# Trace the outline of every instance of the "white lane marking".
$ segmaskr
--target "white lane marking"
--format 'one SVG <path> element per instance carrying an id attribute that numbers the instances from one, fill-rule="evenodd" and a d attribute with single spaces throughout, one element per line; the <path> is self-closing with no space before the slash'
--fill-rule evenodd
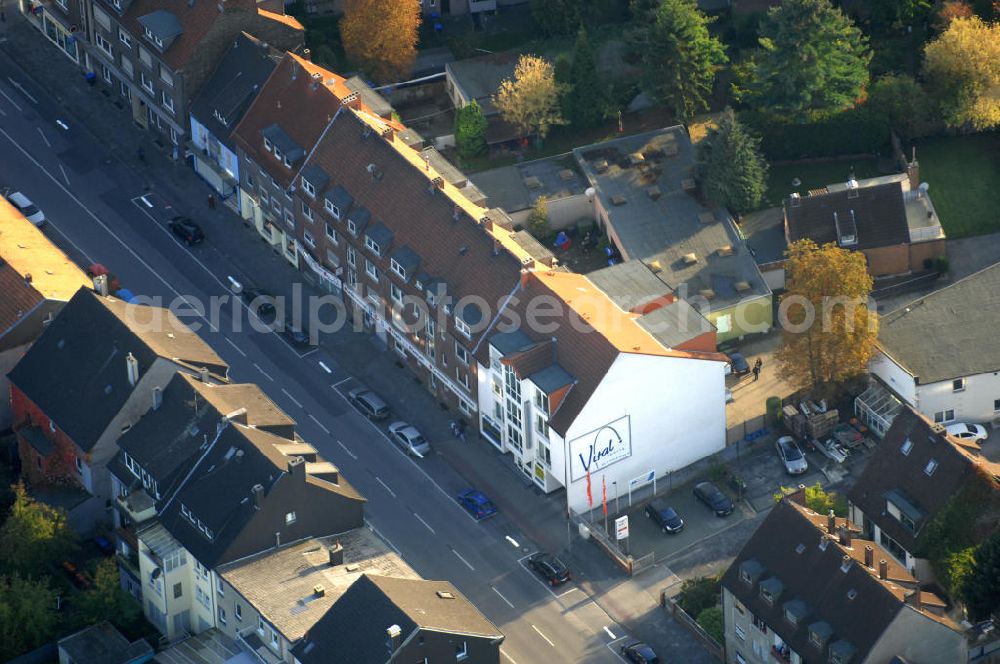
<path id="1" fill-rule="evenodd" d="M 281 391 L 290 399 L 300 408 L 304 408 L 303 407 L 302 403 L 297 400 L 287 389 L 281 387 Z"/>
<path id="2" fill-rule="evenodd" d="M 8 80 L 12 86 L 19 90 L 23 95 L 31 101 L 36 104 L 38 103 L 36 99 L 24 88 L 22 84 L 12 78 L 8 76 Z"/>
<path id="3" fill-rule="evenodd" d="M 431 533 L 436 535 L 436 531 L 418 514 L 414 512 L 414 515 Z"/>
<path id="4" fill-rule="evenodd" d="M 0 109 L 0 116 L 6 117 L 7 115 L 7 114 L 1 107 Z"/>
<path id="5" fill-rule="evenodd" d="M 358 458 L 348 447 L 338 440 L 337 442 L 342 448 L 353 460 L 357 460 Z"/>
<path id="6" fill-rule="evenodd" d="M 64 130 L 68 131 L 69 127 L 66 123 L 59 119 L 58 118 L 55 122 L 58 126 Z"/>
<path id="7" fill-rule="evenodd" d="M 66 183 L 67 186 L 70 186 L 70 182 L 66 171 L 62 164 L 59 164 L 59 168 L 62 174 L 63 178 Z"/>
<path id="8" fill-rule="evenodd" d="M 513 547 L 518 548 L 519 548 L 519 543 L 514 539 L 510 536 L 508 534 L 505 538 Z"/>
<path id="9" fill-rule="evenodd" d="M 515 608 L 513 604 L 494 586 L 491 585 L 492 590 L 511 608 Z"/>
<path id="10" fill-rule="evenodd" d="M 261 374 L 265 376 L 268 380 L 273 382 L 274 379 L 260 367 L 257 363 L 253 363 L 253 365 Z"/>
<path id="11" fill-rule="evenodd" d="M 52 146 L 49 140 L 44 133 L 40 127 L 36 127 L 36 128 L 38 132 L 41 136 L 47 147 L 51 148 Z"/>
<path id="12" fill-rule="evenodd" d="M 310 350 L 304 353 L 300 354 L 300 358 L 304 358 L 318 351 L 318 347 L 315 347 Z"/>
<path id="13" fill-rule="evenodd" d="M 556 597 L 561 599 L 562 598 L 571 593 L 579 590 L 579 588 L 575 587 L 573 587 L 569 589 L 560 594 L 556 595 Z"/>
<path id="14" fill-rule="evenodd" d="M 320 361 L 318 362 L 319 366 L 327 373 L 331 375 L 332 371 L 324 362 Z"/>
<path id="15" fill-rule="evenodd" d="M 506 652 L 502 649 L 500 649 L 500 653 L 506 657 L 511 663 L 512 664 L 517 664 L 517 661 L 513 658 Z"/>
<path id="16" fill-rule="evenodd" d="M 247 357 L 247 353 L 243 351 L 240 347 L 227 337 L 223 337 L 232 347 L 244 357 Z"/>
<path id="17" fill-rule="evenodd" d="M 335 388 L 342 384 L 352 379 L 350 377 L 341 380 L 331 386 Z"/>
<path id="18" fill-rule="evenodd" d="M 449 547 L 452 552 L 472 571 L 475 571 L 475 568 L 460 554 L 453 548 Z"/>
<path id="19" fill-rule="evenodd" d="M 19 112 L 23 112 L 22 107 L 12 98 L 5 92 L 0 88 L 0 95 L 7 99 L 9 103 L 15 107 Z M 9 140 L 9 135 L 8 138 Z"/>
<path id="20" fill-rule="evenodd" d="M 531 624 L 532 629 L 544 640 L 552 647 L 555 648 L 555 644 L 543 633 L 533 624 Z"/>
<path id="21" fill-rule="evenodd" d="M 330 430 L 317 419 L 314 415 L 310 414 L 309 413 L 309 417 L 321 428 L 328 434 L 330 434 Z"/>
<path id="22" fill-rule="evenodd" d="M 604 626 L 604 630 L 612 640 L 613 643 L 617 639 L 616 635 L 612 632 L 608 626 Z"/>
<path id="23" fill-rule="evenodd" d="M 388 493 L 394 498 L 398 497 L 387 484 L 380 478 L 376 476 L 376 481 L 383 486 Z"/>

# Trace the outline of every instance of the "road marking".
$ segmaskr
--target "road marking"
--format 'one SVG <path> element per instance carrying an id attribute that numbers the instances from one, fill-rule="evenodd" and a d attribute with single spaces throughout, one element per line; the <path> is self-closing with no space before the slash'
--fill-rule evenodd
<path id="1" fill-rule="evenodd" d="M 331 386 L 335 388 L 342 384 L 352 379 L 350 377 L 341 380 Z"/>
<path id="2" fill-rule="evenodd" d="M 269 380 L 273 382 L 274 379 L 261 368 L 257 363 L 253 363 L 253 366 L 263 375 Z"/>
<path id="3" fill-rule="evenodd" d="M 375 478 L 377 482 L 383 486 L 386 490 L 393 498 L 397 498 L 397 496 L 387 484 L 380 478 L 376 476 Z"/>
<path id="4" fill-rule="evenodd" d="M 453 548 L 449 546 L 449 548 L 470 570 L 475 571 L 475 568 L 460 554 Z"/>
<path id="5" fill-rule="evenodd" d="M 319 366 L 327 373 L 331 375 L 332 371 L 324 362 L 320 361 L 318 362 Z"/>
<path id="6" fill-rule="evenodd" d="M 0 88 L 0 95 L 3 95 L 19 112 L 23 112 L 22 107 L 12 98 L 5 92 Z M 7 139 L 10 139 L 9 134 Z"/>
<path id="7" fill-rule="evenodd" d="M 58 126 L 64 130 L 68 131 L 69 127 L 66 123 L 59 119 L 58 118 L 55 122 Z"/>
<path id="8" fill-rule="evenodd" d="M 15 80 L 11 77 L 8 77 L 8 80 L 12 86 L 19 90 L 21 93 L 31 101 L 36 104 L 38 103 L 36 99 L 24 88 L 22 84 Z"/>
<path id="9" fill-rule="evenodd" d="M 613 643 L 617 639 L 616 635 L 612 632 L 608 626 L 604 626 L 604 630 L 612 640 Z"/>
<path id="10" fill-rule="evenodd" d="M 515 660 L 506 652 L 502 649 L 500 649 L 500 653 L 505 657 L 513 664 L 517 664 L 516 660 Z"/>
<path id="11" fill-rule="evenodd" d="M 317 347 L 313 347 L 312 349 L 304 353 L 300 354 L 300 358 L 304 358 L 318 351 L 320 349 Z"/>
<path id="12" fill-rule="evenodd" d="M 573 592 L 580 590 L 580 589 L 576 587 L 573 587 L 569 589 L 560 594 L 556 595 L 556 597 L 560 599 Z"/>
<path id="13" fill-rule="evenodd" d="M 297 400 L 287 389 L 281 388 L 282 392 L 290 399 L 300 408 L 304 408 L 303 407 L 302 403 Z"/>
<path id="14" fill-rule="evenodd" d="M 243 351 L 240 347 L 227 337 L 223 337 L 232 347 L 244 357 L 247 357 L 247 353 Z"/>
<path id="15" fill-rule="evenodd" d="M 552 647 L 555 648 L 555 646 L 553 642 L 533 624 L 531 624 L 532 629 L 544 640 Z"/>
<path id="16" fill-rule="evenodd" d="M 340 445 L 343 449 L 353 460 L 357 460 L 358 458 L 350 449 L 339 440 L 337 440 L 338 445 Z"/>
<path id="17" fill-rule="evenodd" d="M 513 604 L 494 586 L 490 586 L 497 595 L 511 608 L 515 608 Z"/>
<path id="18" fill-rule="evenodd" d="M 309 417 L 328 434 L 330 434 L 331 433 L 329 429 L 318 420 L 314 415 L 310 414 L 309 413 Z"/>
<path id="19" fill-rule="evenodd" d="M 415 512 L 413 512 L 414 516 L 431 532 L 436 535 L 436 531 L 418 514 Z"/>
<path id="20" fill-rule="evenodd" d="M 64 181 L 65 181 L 67 186 L 70 186 L 70 182 L 66 171 L 62 164 L 59 164 L 59 168 L 62 174 Z"/>
<path id="21" fill-rule="evenodd" d="M 38 132 L 41 136 L 44 142 L 46 143 L 47 147 L 51 148 L 52 146 L 49 140 L 44 133 L 40 127 L 36 127 L 36 128 Z"/>
<path id="22" fill-rule="evenodd" d="M 0 116 L 6 117 L 7 115 L 7 113 L 0 108 Z"/>
<path id="23" fill-rule="evenodd" d="M 508 535 L 504 538 L 515 548 L 519 548 L 519 543 L 514 539 L 510 536 Z"/>

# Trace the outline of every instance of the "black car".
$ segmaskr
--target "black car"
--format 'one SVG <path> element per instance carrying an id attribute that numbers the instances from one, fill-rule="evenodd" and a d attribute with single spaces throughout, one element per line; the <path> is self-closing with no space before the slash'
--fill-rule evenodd
<path id="1" fill-rule="evenodd" d="M 528 564 L 545 579 L 548 584 L 552 586 L 557 586 L 567 582 L 572 578 L 567 567 L 557 558 L 548 553 L 538 552 L 528 558 Z"/>
<path id="2" fill-rule="evenodd" d="M 180 216 L 175 216 L 168 224 L 170 230 L 189 246 L 202 242 L 205 236 L 200 226 L 188 217 Z"/>
<path id="3" fill-rule="evenodd" d="M 680 533 L 684 526 L 684 522 L 673 507 L 669 506 L 662 502 L 654 500 L 645 506 L 644 511 L 645 515 L 652 520 L 664 533 L 671 534 Z"/>
<path id="4" fill-rule="evenodd" d="M 302 348 L 310 346 L 310 335 L 308 329 L 303 326 L 296 324 L 293 320 L 289 319 L 285 321 L 282 332 L 287 339 L 291 342 L 294 347 Z"/>
<path id="5" fill-rule="evenodd" d="M 717 487 L 713 483 L 705 481 L 700 483 L 695 486 L 693 492 L 695 497 L 711 509 L 717 516 L 724 517 L 730 515 L 735 509 L 733 502 Z"/>
<path id="6" fill-rule="evenodd" d="M 659 658 L 650 646 L 641 642 L 635 642 L 631 644 L 621 646 L 620 651 L 622 655 L 626 660 L 635 664 L 659 664 Z"/>
<path id="7" fill-rule="evenodd" d="M 245 287 L 242 292 L 242 296 L 249 306 L 253 310 L 260 316 L 267 317 L 275 315 L 276 311 L 273 295 L 261 289 L 252 287 L 247 288 Z"/>

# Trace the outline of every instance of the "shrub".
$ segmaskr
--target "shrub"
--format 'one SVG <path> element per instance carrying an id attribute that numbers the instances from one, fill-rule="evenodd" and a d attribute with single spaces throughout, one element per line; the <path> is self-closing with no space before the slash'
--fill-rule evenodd
<path id="1" fill-rule="evenodd" d="M 877 152 L 889 144 L 889 128 L 884 115 L 873 113 L 864 107 L 840 113 L 821 120 L 802 123 L 796 123 L 758 111 L 744 111 L 739 114 L 740 119 L 751 127 L 762 138 L 761 149 L 767 159 L 771 161 Z"/>
<path id="2" fill-rule="evenodd" d="M 724 632 L 723 613 L 721 607 L 715 606 L 704 610 L 697 616 L 696 621 L 716 642 L 720 644 L 724 643 Z"/>
<path id="3" fill-rule="evenodd" d="M 677 603 L 684 611 L 693 617 L 700 616 L 705 610 L 716 606 L 720 600 L 721 588 L 721 582 L 719 576 L 704 576 L 684 581 L 680 592 L 677 597 Z"/>

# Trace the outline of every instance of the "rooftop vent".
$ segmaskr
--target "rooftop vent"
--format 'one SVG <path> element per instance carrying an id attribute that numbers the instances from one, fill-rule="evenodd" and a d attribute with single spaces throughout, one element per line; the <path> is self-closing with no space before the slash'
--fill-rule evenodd
<path id="1" fill-rule="evenodd" d="M 797 554 L 801 554 L 805 551 L 806 547 L 804 544 L 800 543 L 801 544 L 798 544 L 795 550 Z"/>
<path id="2" fill-rule="evenodd" d="M 628 158 L 630 164 L 634 166 L 641 164 L 645 162 L 645 158 L 643 154 L 639 152 L 635 152 L 630 154 Z"/>
<path id="3" fill-rule="evenodd" d="M 380 169 L 373 163 L 369 163 L 366 168 L 367 172 L 371 175 L 373 181 L 377 181 L 382 179 L 383 175 Z"/>
<path id="4" fill-rule="evenodd" d="M 746 281 L 737 281 L 734 285 L 734 289 L 739 293 L 748 292 L 751 288 L 750 284 Z"/>
<path id="5" fill-rule="evenodd" d="M 605 159 L 599 159 L 593 163 L 595 170 L 599 173 L 603 173 L 607 171 L 609 167 L 608 161 Z"/>
<path id="6" fill-rule="evenodd" d="M 325 594 L 325 588 L 322 584 L 318 584 L 313 587 L 313 592 L 316 597 L 323 597 Z"/>
<path id="7" fill-rule="evenodd" d="M 836 228 L 839 246 L 844 247 L 854 246 L 858 243 L 856 221 L 853 208 L 849 218 L 841 219 L 836 211 L 833 214 L 834 222 Z"/>
<path id="8" fill-rule="evenodd" d="M 727 244 L 722 246 L 718 249 L 718 256 L 730 256 L 734 254 L 733 248 L 731 244 Z"/>
<path id="9" fill-rule="evenodd" d="M 342 565 L 344 561 L 344 548 L 338 539 L 328 550 L 328 562 L 331 567 Z"/>
<path id="10" fill-rule="evenodd" d="M 847 199 L 857 199 L 859 196 L 859 185 L 857 181 L 852 174 L 846 184 L 847 190 Z"/>
<path id="11" fill-rule="evenodd" d="M 683 255 L 683 259 L 684 263 L 688 265 L 694 265 L 697 261 L 697 256 L 694 252 Z"/>
<path id="12" fill-rule="evenodd" d="M 627 200 L 623 195 L 617 194 L 611 197 L 610 202 L 615 206 L 620 206 L 626 204 Z"/>
<path id="13" fill-rule="evenodd" d="M 842 562 L 840 568 L 842 572 L 847 573 L 851 567 L 852 561 L 851 557 L 848 555 L 844 555 L 842 558 Z"/>
<path id="14" fill-rule="evenodd" d="M 848 591 L 847 596 L 848 600 L 852 600 L 856 598 L 858 594 L 857 590 L 852 588 Z"/>
<path id="15" fill-rule="evenodd" d="M 455 599 L 454 594 L 448 591 L 444 591 L 438 590 L 436 593 L 439 598 L 444 599 Z"/>

